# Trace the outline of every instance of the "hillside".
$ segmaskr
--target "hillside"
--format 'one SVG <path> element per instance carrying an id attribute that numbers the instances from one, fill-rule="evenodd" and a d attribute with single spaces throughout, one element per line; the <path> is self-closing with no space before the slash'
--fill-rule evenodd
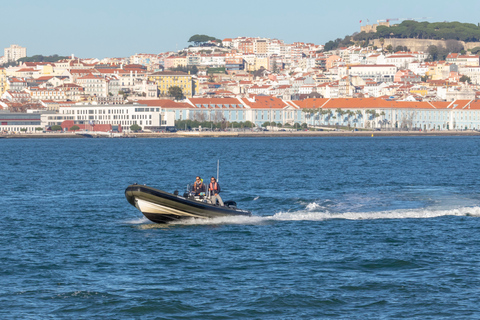
<path id="1" fill-rule="evenodd" d="M 438 22 L 434 23 L 424 22 L 419 22 L 410 20 L 406 20 L 399 24 L 388 27 L 386 26 L 378 26 L 376 32 L 368 33 L 362 32 L 353 36 L 353 40 L 358 41 L 373 39 L 388 38 L 410 38 L 421 39 L 444 40 L 458 40 L 466 42 L 476 42 L 480 41 L 480 27 L 477 25 L 469 23 L 451 22 Z"/>
<path id="2" fill-rule="evenodd" d="M 399 24 L 388 27 L 386 26 L 378 26 L 376 32 L 364 32 L 356 33 L 351 36 L 347 36 L 343 39 L 338 39 L 325 43 L 325 49 L 326 51 L 338 48 L 338 47 L 359 44 L 363 46 L 377 44 L 384 42 L 391 42 L 386 39 L 397 39 L 424 40 L 419 42 L 427 43 L 427 40 L 434 40 L 445 41 L 452 40 L 461 41 L 465 43 L 472 42 L 480 42 L 480 26 L 471 23 L 449 22 L 437 22 L 433 23 L 425 22 L 419 22 L 410 20 L 406 20 Z"/>

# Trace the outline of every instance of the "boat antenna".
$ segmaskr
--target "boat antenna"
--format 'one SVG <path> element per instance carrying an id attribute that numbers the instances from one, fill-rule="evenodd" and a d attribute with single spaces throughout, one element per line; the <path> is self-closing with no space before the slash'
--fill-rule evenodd
<path id="1" fill-rule="evenodd" d="M 217 161 L 217 179 L 216 179 L 218 183 L 219 179 L 219 158 Z"/>

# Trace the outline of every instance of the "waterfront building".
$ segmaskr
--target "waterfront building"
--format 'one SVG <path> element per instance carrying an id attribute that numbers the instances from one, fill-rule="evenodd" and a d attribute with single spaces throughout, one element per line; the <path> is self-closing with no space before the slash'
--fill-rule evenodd
<path id="1" fill-rule="evenodd" d="M 137 124 L 145 130 L 155 131 L 170 126 L 174 126 L 174 115 L 170 114 L 159 105 L 155 106 L 150 106 L 143 104 L 122 104 L 110 105 L 88 104 L 76 104 L 68 107 L 59 107 L 59 114 L 50 116 L 46 118 L 45 126 L 49 126 L 57 124 L 61 124 L 64 120 L 72 120 L 76 123 L 81 124 L 108 124 L 118 128 L 123 128 L 126 132 L 130 131 L 130 125 Z"/>
<path id="2" fill-rule="evenodd" d="M 308 99 L 301 101 L 292 101 L 291 103 L 299 107 L 302 111 L 302 120 L 310 126 L 344 126 L 354 128 L 362 128 L 394 130 L 404 129 L 413 130 L 480 130 L 480 102 L 473 100 L 457 100 L 450 102 L 422 102 L 392 101 L 375 98 L 368 98 L 352 99 L 338 98 L 336 99 Z"/>
<path id="3" fill-rule="evenodd" d="M 5 111 L 0 111 L 0 132 L 19 133 L 23 132 L 32 133 L 38 130 L 36 128 L 40 128 L 43 130 L 41 123 L 41 115 L 38 113 L 16 113 Z"/>

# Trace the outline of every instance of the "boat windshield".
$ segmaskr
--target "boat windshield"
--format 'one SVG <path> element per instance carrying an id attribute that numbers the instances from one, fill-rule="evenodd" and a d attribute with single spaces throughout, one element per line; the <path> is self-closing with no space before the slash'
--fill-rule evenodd
<path id="1" fill-rule="evenodd" d="M 203 190 L 202 190 L 195 192 L 193 187 L 195 186 L 192 184 L 187 184 L 186 190 L 184 196 L 188 195 L 188 198 L 193 198 L 197 200 L 200 199 L 209 199 L 210 197 L 207 192 L 207 187 L 204 183 L 204 187 Z"/>

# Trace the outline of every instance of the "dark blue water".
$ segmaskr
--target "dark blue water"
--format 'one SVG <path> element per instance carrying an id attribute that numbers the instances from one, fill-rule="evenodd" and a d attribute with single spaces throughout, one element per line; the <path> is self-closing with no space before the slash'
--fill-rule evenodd
<path id="1" fill-rule="evenodd" d="M 296 319 L 329 318 L 354 319 L 377 318 L 426 319 L 480 317 L 480 254 L 479 137 L 380 138 L 133 139 L 0 140 L 0 205 L 2 216 L 0 228 L 0 319 Z M 173 225 L 152 224 L 124 199 L 124 188 L 135 182 L 170 191 L 181 190 L 198 175 L 206 178 L 216 174 L 216 159 L 220 161 L 220 181 L 224 200 L 233 199 L 243 208 L 251 210 L 256 216 L 218 219 L 211 221 L 189 221 Z"/>

